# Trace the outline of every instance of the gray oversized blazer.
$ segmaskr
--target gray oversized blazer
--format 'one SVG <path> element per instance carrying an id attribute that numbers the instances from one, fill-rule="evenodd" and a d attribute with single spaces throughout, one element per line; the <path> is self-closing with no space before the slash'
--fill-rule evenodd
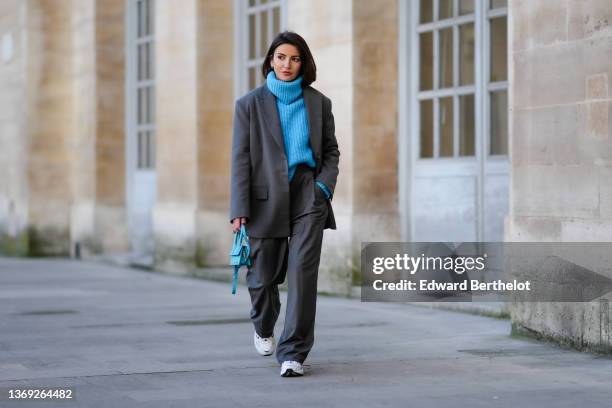
<path id="1" fill-rule="evenodd" d="M 249 236 L 263 238 L 286 237 L 290 236 L 290 204 L 288 170 L 283 138 L 275 97 L 264 84 L 237 100 L 234 114 L 231 165 L 231 198 L 230 221 L 237 217 L 248 217 L 247 231 Z M 308 118 L 310 134 L 310 144 L 316 163 L 316 180 L 323 182 L 333 194 L 336 184 L 340 154 L 335 134 L 335 128 L 331 100 L 314 88 L 307 86 L 302 90 Z M 328 217 L 325 224 L 325 228 L 337 229 L 330 199 L 328 202 Z"/>

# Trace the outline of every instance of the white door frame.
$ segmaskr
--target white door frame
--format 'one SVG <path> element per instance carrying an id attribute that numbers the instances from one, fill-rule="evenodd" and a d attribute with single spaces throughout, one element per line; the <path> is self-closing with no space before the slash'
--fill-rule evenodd
<path id="1" fill-rule="evenodd" d="M 508 9 L 487 10 L 488 0 L 474 0 L 475 8 L 474 22 L 475 44 L 475 78 L 474 85 L 464 87 L 466 91 L 470 89 L 474 91 L 475 127 L 475 157 L 434 158 L 420 159 L 419 154 L 420 132 L 419 97 L 419 37 L 417 32 L 419 25 L 419 0 L 398 0 L 398 57 L 399 61 L 398 84 L 398 151 L 399 175 L 398 180 L 400 228 L 402 241 L 412 241 L 415 237 L 414 223 L 412 219 L 414 192 L 414 179 L 421 173 L 427 173 L 429 168 L 438 172 L 451 171 L 453 175 L 471 173 L 476 165 L 477 194 L 476 199 L 476 232 L 478 241 L 483 241 L 485 237 L 485 227 L 484 223 L 486 211 L 484 193 L 485 177 L 489 175 L 509 175 L 509 163 L 508 156 L 489 156 L 490 112 L 489 91 L 508 89 L 508 81 L 489 83 L 489 19 L 508 15 Z M 459 23 L 470 19 L 464 15 L 438 22 L 428 23 L 424 29 Z M 454 94 L 457 88 L 450 93 L 447 89 L 439 90 L 434 84 L 434 90 L 425 92 L 429 96 L 442 96 L 446 94 Z M 455 30 L 453 37 L 453 52 L 458 53 L 458 36 Z M 458 106 L 455 102 L 454 117 L 454 126 L 458 126 Z M 433 0 L 433 13 L 437 16 L 439 0 Z M 434 151 L 438 142 L 437 132 L 434 130 Z M 452 168 L 444 169 L 444 163 L 452 160 Z M 434 127 L 439 125 L 434 108 Z M 454 9 L 458 8 L 459 0 L 454 0 Z M 454 64 L 454 76 L 458 71 L 458 64 Z M 455 132 L 455 153 L 457 145 L 457 132 Z M 437 39 L 435 34 L 434 45 Z"/>
<path id="2" fill-rule="evenodd" d="M 138 56 L 136 51 L 137 41 L 137 31 L 138 27 L 136 23 L 137 13 L 135 0 L 125 0 L 125 52 L 126 60 L 125 83 L 125 128 L 126 142 L 125 147 L 126 179 L 125 187 L 126 199 L 126 215 L 131 248 L 131 252 L 140 252 L 140 248 L 136 248 L 133 239 L 135 228 L 141 227 L 135 224 L 132 214 L 137 205 L 138 199 L 136 192 L 135 183 L 143 180 L 155 190 L 156 182 L 156 168 L 148 169 L 138 168 L 138 159 L 139 155 L 137 139 L 138 130 L 154 130 L 154 125 L 138 125 L 136 120 L 137 108 L 137 60 Z M 147 82 L 154 83 L 154 78 L 147 81 L 140 81 L 141 85 Z M 155 17 L 155 7 L 153 7 L 153 28 Z M 153 58 L 152 65 L 156 65 Z M 147 252 L 153 251 L 150 247 Z M 143 255 L 141 252 L 135 255 Z M 150 37 L 154 37 L 154 32 Z M 153 195 L 157 194 L 154 190 Z"/>

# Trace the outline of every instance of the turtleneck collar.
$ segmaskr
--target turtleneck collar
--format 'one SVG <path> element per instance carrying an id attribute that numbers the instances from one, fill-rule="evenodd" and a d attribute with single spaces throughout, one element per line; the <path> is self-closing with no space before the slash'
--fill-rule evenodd
<path id="1" fill-rule="evenodd" d="M 275 95 L 278 100 L 285 104 L 289 104 L 300 98 L 302 95 L 302 77 L 301 75 L 292 81 L 288 82 L 277 79 L 275 73 L 272 69 L 268 74 L 266 80 L 266 84 L 271 93 Z"/>

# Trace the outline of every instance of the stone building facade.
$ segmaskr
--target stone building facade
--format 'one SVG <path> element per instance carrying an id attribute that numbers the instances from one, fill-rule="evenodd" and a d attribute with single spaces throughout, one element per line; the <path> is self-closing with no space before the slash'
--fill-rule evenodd
<path id="1" fill-rule="evenodd" d="M 511 87 L 510 110 L 512 173 L 510 211 L 505 232 L 507 241 L 576 242 L 612 242 L 612 102 L 612 25 L 612 4 L 604 0 L 562 2 L 542 1 L 511 1 L 512 30 L 510 78 Z M 589 302 L 580 303 L 560 302 L 539 302 L 511 305 L 513 323 L 519 331 L 531 331 L 584 348 L 610 349 L 612 342 L 610 335 L 609 304 L 608 296 Z"/>
<path id="2" fill-rule="evenodd" d="M 188 274 L 201 265 L 226 265 L 231 239 L 228 217 L 231 126 L 235 99 L 262 82 L 256 70 L 271 38 L 285 28 L 299 33 L 308 41 L 317 62 L 318 77 L 313 86 L 331 98 L 341 156 L 339 180 L 333 203 L 339 229 L 325 232 L 319 290 L 347 295 L 358 275 L 360 245 L 366 241 L 611 241 L 612 175 L 609 154 L 612 58 L 612 11 L 607 0 L 546 1 L 518 0 L 3 0 L 0 5 L 0 252 L 17 255 L 68 255 L 130 254 L 132 261 L 150 263 L 156 270 Z M 590 304 L 545 304 L 513 305 L 512 314 L 515 326 L 575 341 L 602 342 L 584 331 L 598 323 L 601 302 Z M 570 328 L 560 322 L 573 315 Z"/>

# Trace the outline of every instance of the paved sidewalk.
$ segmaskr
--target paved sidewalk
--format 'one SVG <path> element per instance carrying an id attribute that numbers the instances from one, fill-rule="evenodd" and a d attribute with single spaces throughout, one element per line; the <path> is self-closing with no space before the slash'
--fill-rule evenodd
<path id="1" fill-rule="evenodd" d="M 0 407 L 53 406 L 58 407 L 278 407 L 450 407 L 609 407 L 612 402 L 612 359 L 567 350 L 534 341 L 510 338 L 509 321 L 400 304 L 362 303 L 357 300 L 319 296 L 315 346 L 306 364 L 305 378 L 281 378 L 274 358 L 257 356 L 252 345 L 252 327 L 248 318 L 249 301 L 246 287 L 239 287 L 238 296 L 231 296 L 229 284 L 179 277 L 85 262 L 46 259 L 28 260 L 0 258 L 0 390 L 5 393 L 8 387 L 76 387 L 76 401 L 48 403 L 0 400 Z M 277 338 L 283 325 L 280 320 L 276 330 Z"/>

